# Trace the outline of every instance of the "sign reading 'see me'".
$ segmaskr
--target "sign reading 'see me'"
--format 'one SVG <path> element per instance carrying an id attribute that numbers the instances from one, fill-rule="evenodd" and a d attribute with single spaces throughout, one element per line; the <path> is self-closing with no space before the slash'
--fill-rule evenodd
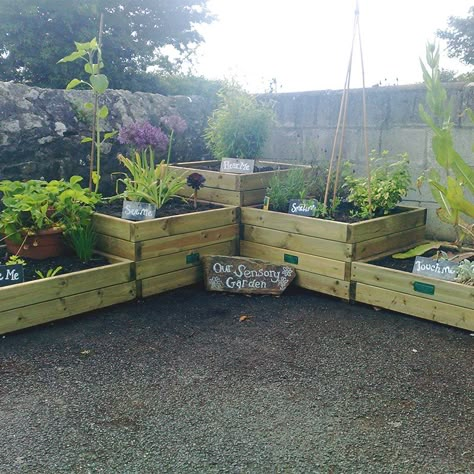
<path id="1" fill-rule="evenodd" d="M 20 264 L 16 265 L 0 265 L 0 287 L 7 286 L 15 284 L 24 282 L 24 272 L 23 265 Z"/>
<path id="2" fill-rule="evenodd" d="M 220 172 L 236 173 L 241 174 L 250 174 L 254 172 L 255 160 L 249 159 L 224 158 L 223 158 L 221 162 Z"/>
<path id="3" fill-rule="evenodd" d="M 122 218 L 135 221 L 139 221 L 151 219 L 155 219 L 156 210 L 156 206 L 152 204 L 148 203 L 124 200 L 122 210 Z"/>

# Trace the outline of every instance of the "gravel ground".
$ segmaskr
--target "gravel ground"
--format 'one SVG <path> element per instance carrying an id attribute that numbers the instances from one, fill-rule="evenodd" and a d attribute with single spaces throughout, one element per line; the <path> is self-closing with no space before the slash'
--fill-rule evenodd
<path id="1" fill-rule="evenodd" d="M 209 293 L 198 287 L 190 287 L 17 333 L 0 337 L 0 473 L 328 473 L 474 473 L 474 378 L 473 373 L 474 337 L 467 332 L 392 313 L 342 302 L 299 289 L 289 289 L 281 298 Z"/>

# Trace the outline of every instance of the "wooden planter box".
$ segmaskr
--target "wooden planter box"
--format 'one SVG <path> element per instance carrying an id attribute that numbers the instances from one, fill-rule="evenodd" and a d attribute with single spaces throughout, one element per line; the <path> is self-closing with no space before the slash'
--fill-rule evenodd
<path id="1" fill-rule="evenodd" d="M 188 175 L 194 172 L 198 172 L 206 178 L 205 184 L 198 192 L 199 199 L 212 202 L 230 205 L 240 206 L 262 204 L 271 179 L 276 174 L 286 174 L 291 168 L 300 167 L 310 170 L 310 166 L 286 164 L 264 161 L 260 161 L 256 162 L 256 166 L 271 166 L 275 168 L 273 171 L 258 172 L 250 174 L 239 174 L 219 171 L 220 167 L 220 161 L 216 160 L 208 160 L 210 161 L 188 162 L 180 163 L 170 167 L 176 171 L 186 171 Z M 193 193 L 192 188 L 186 186 L 179 194 L 189 198 Z M 202 168 L 210 166 L 216 169 L 213 170 Z"/>
<path id="2" fill-rule="evenodd" d="M 134 278 L 132 262 L 106 254 L 110 264 L 101 267 L 13 285 L 0 288 L 0 334 L 6 333 L 64 318 L 135 299 L 136 285 Z"/>
<path id="3" fill-rule="evenodd" d="M 138 297 L 145 297 L 202 281 L 202 267 L 199 256 L 212 254 L 221 255 L 238 255 L 239 224 L 239 209 L 233 206 L 212 210 L 135 222 L 97 213 L 93 217 L 94 226 L 98 234 L 97 247 L 102 250 L 132 260 L 135 264 Z"/>
<path id="4" fill-rule="evenodd" d="M 413 274 L 398 270 L 374 265 L 367 261 L 352 263 L 352 278 L 355 282 L 355 301 L 364 303 L 448 325 L 474 331 L 474 287 L 457 283 Z"/>
<path id="5" fill-rule="evenodd" d="M 249 208 L 242 208 L 242 234 L 240 246 L 242 256 L 255 257 L 278 264 L 286 263 L 294 266 L 297 270 L 295 284 L 305 288 L 339 297 L 345 300 L 351 299 L 350 290 L 351 262 L 417 242 L 425 236 L 426 209 L 403 207 L 403 212 L 352 224 Z"/>

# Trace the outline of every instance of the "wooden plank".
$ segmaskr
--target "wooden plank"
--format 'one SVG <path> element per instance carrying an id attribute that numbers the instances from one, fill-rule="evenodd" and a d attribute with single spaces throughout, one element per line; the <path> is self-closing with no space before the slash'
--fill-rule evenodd
<path id="1" fill-rule="evenodd" d="M 474 310 L 421 297 L 398 292 L 361 283 L 356 283 L 356 301 L 391 310 L 443 324 L 472 331 L 474 331 Z"/>
<path id="2" fill-rule="evenodd" d="M 213 243 L 226 241 L 235 239 L 239 234 L 239 224 L 233 224 L 225 226 L 177 235 L 144 241 L 139 243 L 140 248 L 137 254 L 138 261 L 187 250 L 191 250 L 200 246 L 210 245 Z"/>
<path id="3" fill-rule="evenodd" d="M 94 213 L 92 217 L 93 226 L 97 233 L 107 235 L 113 236 L 120 239 L 129 241 L 133 240 L 134 228 L 134 223 L 120 218 L 98 213 Z"/>
<path id="4" fill-rule="evenodd" d="M 130 260 L 135 261 L 137 257 L 137 252 L 136 248 L 138 244 L 108 235 L 100 234 L 100 232 L 97 236 L 96 246 L 99 250 L 125 258 Z"/>
<path id="5" fill-rule="evenodd" d="M 127 282 L 132 281 L 132 263 L 126 261 L 92 269 L 61 275 L 45 279 L 36 280 L 6 287 L 0 288 L 0 297 L 1 305 L 0 317 L 9 310 L 31 305 L 37 303 L 50 301 L 58 298 L 62 298 L 100 288 Z"/>
<path id="6" fill-rule="evenodd" d="M 238 208 L 233 206 L 227 206 L 221 208 L 187 214 L 178 215 L 159 218 L 147 221 L 137 222 L 135 225 L 135 241 L 142 241 L 192 232 L 195 231 L 220 227 L 238 222 Z"/>
<path id="7" fill-rule="evenodd" d="M 279 248 L 337 260 L 344 261 L 350 261 L 350 257 L 352 253 L 352 245 L 319 238 L 309 237 L 298 233 L 284 232 L 267 228 L 248 225 L 243 225 L 243 240 L 249 241 Z"/>
<path id="8" fill-rule="evenodd" d="M 360 242 L 373 239 L 394 233 L 422 226 L 426 223 L 426 209 L 400 206 L 401 209 L 406 209 L 406 212 L 385 216 L 351 224 L 349 225 L 348 242 L 353 243 Z"/>
<path id="9" fill-rule="evenodd" d="M 263 204 L 264 198 L 266 194 L 266 189 L 264 188 L 262 189 L 261 189 L 246 191 L 241 192 L 241 196 L 242 206 L 254 205 L 259 204 L 257 205 Z"/>
<path id="10" fill-rule="evenodd" d="M 359 260 L 397 248 L 414 244 L 424 239 L 425 231 L 425 225 L 400 232 L 395 232 L 389 235 L 353 244 L 353 260 Z"/>
<path id="11" fill-rule="evenodd" d="M 242 223 L 292 233 L 313 237 L 323 238 L 327 240 L 346 243 L 347 239 L 348 229 L 348 224 L 327 220 L 270 211 L 250 207 L 242 209 L 241 218 Z"/>
<path id="12" fill-rule="evenodd" d="M 213 188 L 227 190 L 237 190 L 238 188 L 237 184 L 239 181 L 239 175 L 228 173 L 221 173 L 218 167 L 217 170 L 201 169 L 196 166 L 194 167 L 186 167 L 179 165 L 181 166 L 170 166 L 170 169 L 180 172 L 184 172 L 186 176 L 189 174 L 197 172 L 206 178 L 203 189 L 208 187 Z M 206 166 L 205 162 L 196 162 L 196 165 L 202 166 Z M 192 194 L 192 189 L 188 187 L 191 191 Z M 220 161 L 219 166 L 220 168 Z"/>
<path id="13" fill-rule="evenodd" d="M 141 295 L 138 297 L 146 297 L 175 289 L 197 283 L 202 281 L 202 269 L 200 265 L 193 267 L 141 280 Z"/>
<path id="14" fill-rule="evenodd" d="M 297 286 L 344 299 L 344 300 L 349 301 L 349 292 L 350 284 L 349 282 L 320 275 L 313 273 L 300 270 L 297 270 L 297 275 L 294 282 Z"/>
<path id="15" fill-rule="evenodd" d="M 297 269 L 319 274 L 329 277 L 344 280 L 349 280 L 349 275 L 350 263 L 341 261 L 312 255 L 300 252 L 273 247 L 249 241 L 242 240 L 240 244 L 241 255 L 253 258 L 259 258 L 277 264 L 285 264 L 293 267 Z M 298 264 L 292 264 L 285 260 L 285 254 L 298 258 Z"/>
<path id="16" fill-rule="evenodd" d="M 237 255 L 238 245 L 238 240 L 235 239 L 215 244 L 197 247 L 191 250 L 187 250 L 159 257 L 147 259 L 136 263 L 136 278 L 139 280 L 162 274 L 168 273 L 182 269 L 200 265 L 200 260 L 187 263 L 187 258 L 190 254 L 197 253 L 201 256 L 210 255 Z"/>
<path id="17" fill-rule="evenodd" d="M 0 334 L 6 333 L 49 322 L 54 320 L 61 319 L 97 309 L 102 308 L 134 299 L 136 295 L 136 286 L 135 282 L 129 282 L 116 285 L 114 285 L 99 289 L 39 303 L 5 311 L 1 313 L 0 324 Z"/>
<path id="18" fill-rule="evenodd" d="M 199 199 L 211 202 L 235 206 L 241 206 L 241 193 L 235 190 L 231 190 L 221 189 L 204 186 L 204 187 L 200 189 L 198 195 Z M 188 197 L 192 194 L 192 189 L 186 186 L 177 193 L 181 196 Z"/>
<path id="19" fill-rule="evenodd" d="M 366 284 L 395 291 L 425 298 L 429 300 L 437 301 L 463 307 L 474 310 L 474 287 L 453 282 L 439 280 L 394 269 L 386 268 L 367 263 L 354 262 L 352 265 L 352 280 Z M 422 294 L 414 290 L 414 282 L 421 282 L 430 285 L 434 285 L 435 289 L 434 295 Z"/>

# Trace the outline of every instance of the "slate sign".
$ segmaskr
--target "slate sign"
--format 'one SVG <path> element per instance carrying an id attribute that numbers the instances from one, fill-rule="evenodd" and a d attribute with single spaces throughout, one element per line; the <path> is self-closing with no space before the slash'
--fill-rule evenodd
<path id="1" fill-rule="evenodd" d="M 20 264 L 16 265 L 0 265 L 0 287 L 7 286 L 15 284 L 24 282 L 24 272 L 23 265 Z"/>
<path id="2" fill-rule="evenodd" d="M 305 216 L 314 216 L 315 210 L 317 209 L 318 201 L 314 199 L 308 199 L 304 200 L 289 200 L 289 208 L 288 213 L 293 214 Z"/>
<path id="3" fill-rule="evenodd" d="M 296 275 L 295 269 L 289 266 L 281 265 L 276 265 L 260 260 L 241 257 L 217 256 L 205 256 L 201 258 L 203 264 L 206 289 L 212 291 L 218 291 L 238 293 L 263 294 L 279 295 L 287 288 Z"/>
<path id="4" fill-rule="evenodd" d="M 458 264 L 444 260 L 440 260 L 436 261 L 431 258 L 423 257 L 416 257 L 412 273 L 425 276 L 443 280 L 454 281 L 456 274 L 456 269 L 458 266 Z"/>
<path id="5" fill-rule="evenodd" d="M 124 200 L 123 203 L 122 214 L 122 218 L 135 221 L 139 221 L 151 219 L 155 218 L 156 209 L 155 205 L 149 203 L 130 201 Z"/>
<path id="6" fill-rule="evenodd" d="M 255 160 L 248 159 L 223 158 L 221 162 L 220 172 L 226 172 L 242 174 L 251 174 L 254 170 Z"/>

